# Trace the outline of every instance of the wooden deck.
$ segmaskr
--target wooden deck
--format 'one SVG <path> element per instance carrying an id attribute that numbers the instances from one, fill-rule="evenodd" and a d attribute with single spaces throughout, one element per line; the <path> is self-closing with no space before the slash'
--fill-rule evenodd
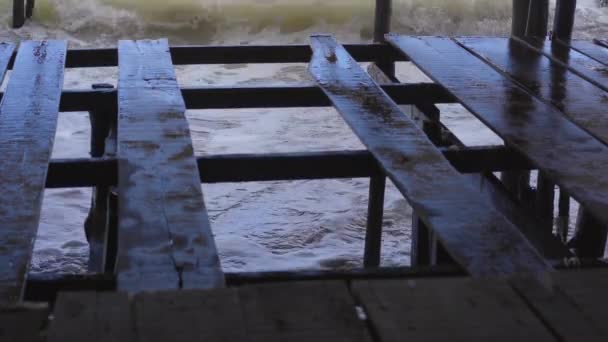
<path id="1" fill-rule="evenodd" d="M 603 254 L 608 233 L 608 119 L 603 116 L 608 90 L 606 47 L 599 42 L 552 42 L 526 39 L 387 36 L 388 44 L 342 45 L 329 35 L 312 36 L 311 46 L 170 47 L 166 40 L 121 41 L 116 49 L 69 50 L 63 41 L 24 41 L 17 47 L 0 43 L 0 82 L 11 69 L 5 92 L 0 94 L 0 190 L 0 341 L 69 341 L 93 338 L 97 341 L 267 340 L 388 341 L 475 340 L 606 341 L 608 331 L 601 320 L 608 307 L 608 270 L 597 258 Z M 292 272 L 257 274 L 223 274 L 199 183 L 263 181 L 369 177 L 370 193 L 364 269 L 347 272 Z M 195 156 L 185 113 L 187 109 L 318 107 L 334 107 L 367 149 L 363 150 L 267 154 Z M 93 230 L 88 236 L 96 254 L 91 269 L 104 273 L 46 279 L 27 276 L 45 188 L 94 187 L 104 190 Z M 228 63 L 301 63 L 306 62 L 316 85 L 180 88 L 173 65 Z M 395 272 L 379 267 L 385 178 L 392 181 L 414 210 L 412 251 L 414 267 Z M 53 160 L 51 154 L 58 115 L 69 110 L 91 112 L 93 158 Z M 506 142 L 504 146 L 467 147 L 442 122 L 438 103 L 460 103 Z M 119 66 L 117 87 L 98 86 L 91 90 L 62 91 L 64 68 L 94 67 Z M 554 232 L 556 187 L 567 204 L 569 195 L 582 205 L 585 244 Z M 373 64 L 369 74 L 360 67 L 359 62 L 390 63 L 410 61 L 437 83 L 402 83 Z M 500 182 L 493 172 L 539 171 L 534 190 L 527 180 L 523 192 Z M 572 259 L 595 268 L 568 271 L 562 270 Z M 30 300 L 54 303 L 51 317 L 47 304 L 31 306 Z"/>

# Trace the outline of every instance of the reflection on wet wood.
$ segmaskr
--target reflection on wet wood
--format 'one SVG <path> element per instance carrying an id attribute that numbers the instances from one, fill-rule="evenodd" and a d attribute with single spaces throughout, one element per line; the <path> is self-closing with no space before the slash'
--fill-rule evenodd
<path id="1" fill-rule="evenodd" d="M 339 44 L 331 36 L 314 36 L 312 40 L 313 56 L 309 69 L 311 73 L 354 132 L 375 157 L 387 175 L 395 184 L 424 222 L 435 231 L 453 258 L 473 275 L 505 274 L 546 271 L 548 266 L 516 228 L 480 198 L 464 179 L 447 161 L 426 136 L 371 79 Z"/>
<path id="2" fill-rule="evenodd" d="M 600 142 L 565 118 L 561 112 L 535 98 L 486 64 L 469 53 L 453 41 L 446 38 L 419 38 L 400 36 L 391 36 L 389 41 L 412 59 L 414 63 L 432 78 L 446 87 L 462 104 L 515 149 L 527 156 L 534 165 L 543 171 L 555 182 L 565 189 L 584 206 L 590 210 L 604 223 L 608 223 L 608 176 L 604 171 L 608 166 L 608 148 Z"/>
<path id="3" fill-rule="evenodd" d="M 54 140 L 62 85 L 67 44 L 62 41 L 26 41 L 21 43 L 13 71 L 0 107 L 0 154 L 2 158 L 0 165 L 0 219 L 2 225 L 0 232 L 0 304 L 15 302 L 20 299 L 24 281 L 30 261 L 34 240 L 37 233 L 47 171 Z"/>
<path id="4" fill-rule="evenodd" d="M 193 151 L 189 128 L 185 115 L 185 106 L 175 76 L 166 40 L 152 41 L 121 41 L 119 45 L 119 61 L 120 69 L 118 89 L 119 111 L 118 126 L 119 194 L 119 246 L 117 260 L 118 288 L 127 291 L 138 291 L 152 289 L 207 288 L 223 286 L 224 281 L 200 187 L 199 173 Z"/>
<path id="5" fill-rule="evenodd" d="M 601 63 L 608 66 L 608 46 L 602 46 L 592 42 L 586 41 L 577 41 L 579 40 L 570 42 L 570 47 L 585 55 L 592 58 Z"/>

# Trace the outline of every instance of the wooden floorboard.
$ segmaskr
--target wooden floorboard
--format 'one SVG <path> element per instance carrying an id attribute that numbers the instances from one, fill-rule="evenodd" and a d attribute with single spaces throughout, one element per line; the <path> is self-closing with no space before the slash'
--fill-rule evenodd
<path id="1" fill-rule="evenodd" d="M 395 35 L 389 37 L 389 41 L 411 58 L 416 65 L 437 82 L 443 85 L 450 92 L 471 112 L 516 150 L 528 157 L 533 165 L 546 173 L 550 179 L 562 187 L 602 222 L 608 224 L 608 176 L 604 171 L 608 166 L 608 147 L 571 122 L 557 109 L 537 99 L 483 62 L 469 53 L 452 40 L 445 38 L 416 38 Z"/>
<path id="2" fill-rule="evenodd" d="M 560 109 L 569 119 L 606 144 L 608 144 L 608 120 L 605 113 L 606 92 L 572 72 L 561 64 L 557 63 L 518 40 L 499 38 L 459 38 L 457 41 L 526 88 L 529 92 Z"/>
<path id="3" fill-rule="evenodd" d="M 377 337 L 381 342 L 422 341 L 506 341 L 556 341 L 550 332 L 506 282 L 498 280 L 476 280 L 468 278 L 455 279 L 388 280 L 378 281 L 354 281 L 353 292 L 365 310 Z"/>
<path id="4" fill-rule="evenodd" d="M 0 85 L 2 84 L 6 72 L 11 58 L 13 54 L 15 48 L 14 44 L 10 43 L 0 43 Z"/>
<path id="5" fill-rule="evenodd" d="M 605 65 L 608 65 L 608 50 L 605 46 L 601 46 L 596 43 L 590 41 L 582 40 L 575 40 L 569 43 L 570 47 L 587 56 Z"/>
<path id="6" fill-rule="evenodd" d="M 454 259 L 470 273 L 477 276 L 491 274 L 502 274 L 547 271 L 546 263 L 516 228 L 486 203 L 453 167 L 447 161 L 414 122 L 405 116 L 397 106 L 331 36 L 312 36 L 313 57 L 309 70 L 345 120 L 378 161 L 381 166 L 426 224 L 438 234 L 439 238 Z"/>
<path id="7" fill-rule="evenodd" d="M 0 219 L 2 226 L 0 233 L 0 300 L 0 305 L 13 303 L 20 300 L 38 226 L 48 165 L 52 151 L 56 128 L 63 78 L 66 50 L 66 41 L 23 41 L 20 46 L 13 70 L 0 106 L 0 154 L 2 158 L 0 166 Z"/>
<path id="8" fill-rule="evenodd" d="M 14 308 L 6 309 L 0 308 L 0 341 L 5 342 L 45 342 L 46 330 L 49 313 L 49 309 L 45 306 L 33 308 Z"/>
<path id="9" fill-rule="evenodd" d="M 211 288 L 223 286 L 224 281 L 200 186 L 199 172 L 194 155 L 188 123 L 185 117 L 185 105 L 174 72 L 167 40 L 152 41 L 123 41 L 119 42 L 118 125 L 119 194 L 119 245 L 117 267 L 119 289 L 130 291 L 188 288 Z"/>
<path id="10" fill-rule="evenodd" d="M 569 47 L 564 42 L 556 41 L 553 45 L 550 41 L 534 38 L 526 38 L 521 41 L 536 49 L 557 62 L 567 67 L 573 72 L 593 83 L 604 90 L 608 92 L 608 66 L 605 65 Z"/>

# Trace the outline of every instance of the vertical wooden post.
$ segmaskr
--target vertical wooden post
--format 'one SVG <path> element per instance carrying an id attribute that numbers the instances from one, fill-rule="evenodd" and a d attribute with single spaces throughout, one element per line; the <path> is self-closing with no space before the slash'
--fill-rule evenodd
<path id="1" fill-rule="evenodd" d="M 512 19 L 512 30 L 511 35 L 515 37 L 521 37 L 525 36 L 526 29 L 528 18 L 529 0 L 513 0 Z"/>
<path id="2" fill-rule="evenodd" d="M 384 35 L 390 32 L 392 11 L 392 0 L 376 0 L 374 28 L 374 42 L 379 43 L 384 43 L 385 41 Z M 395 64 L 391 61 L 377 61 L 376 64 L 387 76 L 395 81 Z"/>
<path id="3" fill-rule="evenodd" d="M 30 18 L 32 17 L 35 5 L 35 0 L 27 0 L 25 14 L 26 18 Z"/>
<path id="4" fill-rule="evenodd" d="M 564 189 L 560 188 L 559 200 L 558 209 L 558 234 L 562 242 L 566 243 L 567 242 L 569 226 L 570 214 L 570 196 L 566 193 Z"/>
<path id="5" fill-rule="evenodd" d="M 556 5 L 556 11 L 553 26 L 553 37 L 566 42 L 570 41 L 572 37 L 573 28 L 574 24 L 577 1 L 575 0 L 557 0 Z"/>
<path id="6" fill-rule="evenodd" d="M 411 266 L 415 267 L 424 266 L 429 266 L 431 263 L 431 232 L 414 211 L 412 214 L 412 220 L 411 249 L 410 256 L 411 262 Z"/>
<path id="7" fill-rule="evenodd" d="M 548 27 L 549 0 L 530 0 L 529 5 L 528 18 L 526 28 L 526 36 L 541 37 L 547 37 Z"/>
<path id="8" fill-rule="evenodd" d="M 604 256 L 608 231 L 608 227 L 604 226 L 587 211 L 583 207 L 579 207 L 575 235 L 568 245 L 572 247 L 576 250 L 576 255 L 581 258 L 599 258 Z"/>
<path id="9" fill-rule="evenodd" d="M 539 170 L 537 181 L 537 189 L 535 199 L 535 205 L 537 216 L 539 217 L 540 221 L 543 226 L 542 229 L 552 232 L 553 230 L 553 211 L 554 207 L 555 185 Z"/>
<path id="10" fill-rule="evenodd" d="M 13 0 L 13 16 L 12 27 L 15 28 L 19 28 L 23 26 L 25 22 L 25 0 Z"/>
<path id="11" fill-rule="evenodd" d="M 384 174 L 372 176 L 370 179 L 368 208 L 367 225 L 365 241 L 364 262 L 364 267 L 378 267 L 380 264 L 382 235 L 383 211 L 386 182 L 386 178 Z"/>

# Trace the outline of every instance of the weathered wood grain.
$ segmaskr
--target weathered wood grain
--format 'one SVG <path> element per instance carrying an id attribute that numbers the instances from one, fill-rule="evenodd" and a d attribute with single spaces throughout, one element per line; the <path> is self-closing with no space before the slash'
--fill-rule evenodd
<path id="1" fill-rule="evenodd" d="M 528 157 L 533 165 L 543 171 L 553 181 L 558 184 L 594 214 L 601 222 L 608 223 L 608 174 L 604 172 L 608 165 L 608 147 L 571 122 L 558 110 L 537 99 L 448 38 L 418 38 L 392 35 L 388 41 L 412 59 L 414 63 L 433 79 L 444 86 L 469 110 L 516 150 Z"/>
<path id="2" fill-rule="evenodd" d="M 128 342 L 135 341 L 132 326 L 130 305 L 128 296 L 124 293 L 110 292 L 63 292 L 58 295 L 53 312 L 54 318 L 50 323 L 47 342 L 78 342 L 82 341 L 99 342 Z"/>
<path id="3" fill-rule="evenodd" d="M 530 93 L 560 109 L 570 120 L 606 144 L 608 144 L 608 121 L 605 114 L 605 106 L 608 102 L 606 92 L 577 75 L 571 72 L 563 65 L 555 62 L 518 40 L 499 38 L 460 38 L 456 40 L 472 52 L 526 88 Z"/>
<path id="4" fill-rule="evenodd" d="M 563 42 L 556 40 L 552 42 L 536 38 L 526 38 L 521 41 L 527 44 L 531 47 L 539 51 L 556 62 L 568 67 L 571 71 L 593 83 L 604 90 L 608 92 L 608 66 L 601 63 L 571 48 Z"/>
<path id="5" fill-rule="evenodd" d="M 497 280 L 476 280 L 469 278 L 454 279 L 387 280 L 375 281 L 355 281 L 352 286 L 354 293 L 365 310 L 373 328 L 382 342 L 423 341 L 540 341 L 556 341 L 551 334 L 506 282 Z"/>
<path id="6" fill-rule="evenodd" d="M 49 314 L 48 306 L 44 305 L 39 307 L 26 307 L 0 308 L 0 341 L 5 342 L 41 342 L 45 341 L 45 329 Z"/>
<path id="7" fill-rule="evenodd" d="M 587 56 L 605 65 L 608 65 L 608 51 L 607 46 L 603 46 L 595 41 L 593 42 L 582 40 L 574 40 L 569 43 L 570 47 Z"/>
<path id="8" fill-rule="evenodd" d="M 21 298 L 24 281 L 29 264 L 34 241 L 37 231 L 44 190 L 46 175 L 54 140 L 62 86 L 66 51 L 66 41 L 26 41 L 21 43 L 12 74 L 0 106 L 0 155 L 2 159 L 0 166 L 0 259 L 0 304 L 13 303 Z"/>
<path id="9" fill-rule="evenodd" d="M 505 274 L 548 271 L 546 263 L 516 228 L 480 198 L 473 189 L 432 144 L 425 135 L 371 79 L 331 36 L 314 36 L 312 40 L 313 56 L 309 70 L 351 128 L 369 150 L 424 222 L 438 234 L 439 238 L 454 259 L 472 275 Z"/>
<path id="10" fill-rule="evenodd" d="M 12 43 L 0 43 L 0 86 L 2 83 L 9 63 L 14 51 L 15 47 Z"/>
<path id="11" fill-rule="evenodd" d="M 187 288 L 211 288 L 223 286 L 224 281 L 200 186 L 199 173 L 193 151 L 189 128 L 185 115 L 185 106 L 174 72 L 166 40 L 152 41 L 120 41 L 119 46 L 119 69 L 118 100 L 119 112 L 117 137 L 119 166 L 119 245 L 117 259 L 118 289 L 129 291 Z"/>

